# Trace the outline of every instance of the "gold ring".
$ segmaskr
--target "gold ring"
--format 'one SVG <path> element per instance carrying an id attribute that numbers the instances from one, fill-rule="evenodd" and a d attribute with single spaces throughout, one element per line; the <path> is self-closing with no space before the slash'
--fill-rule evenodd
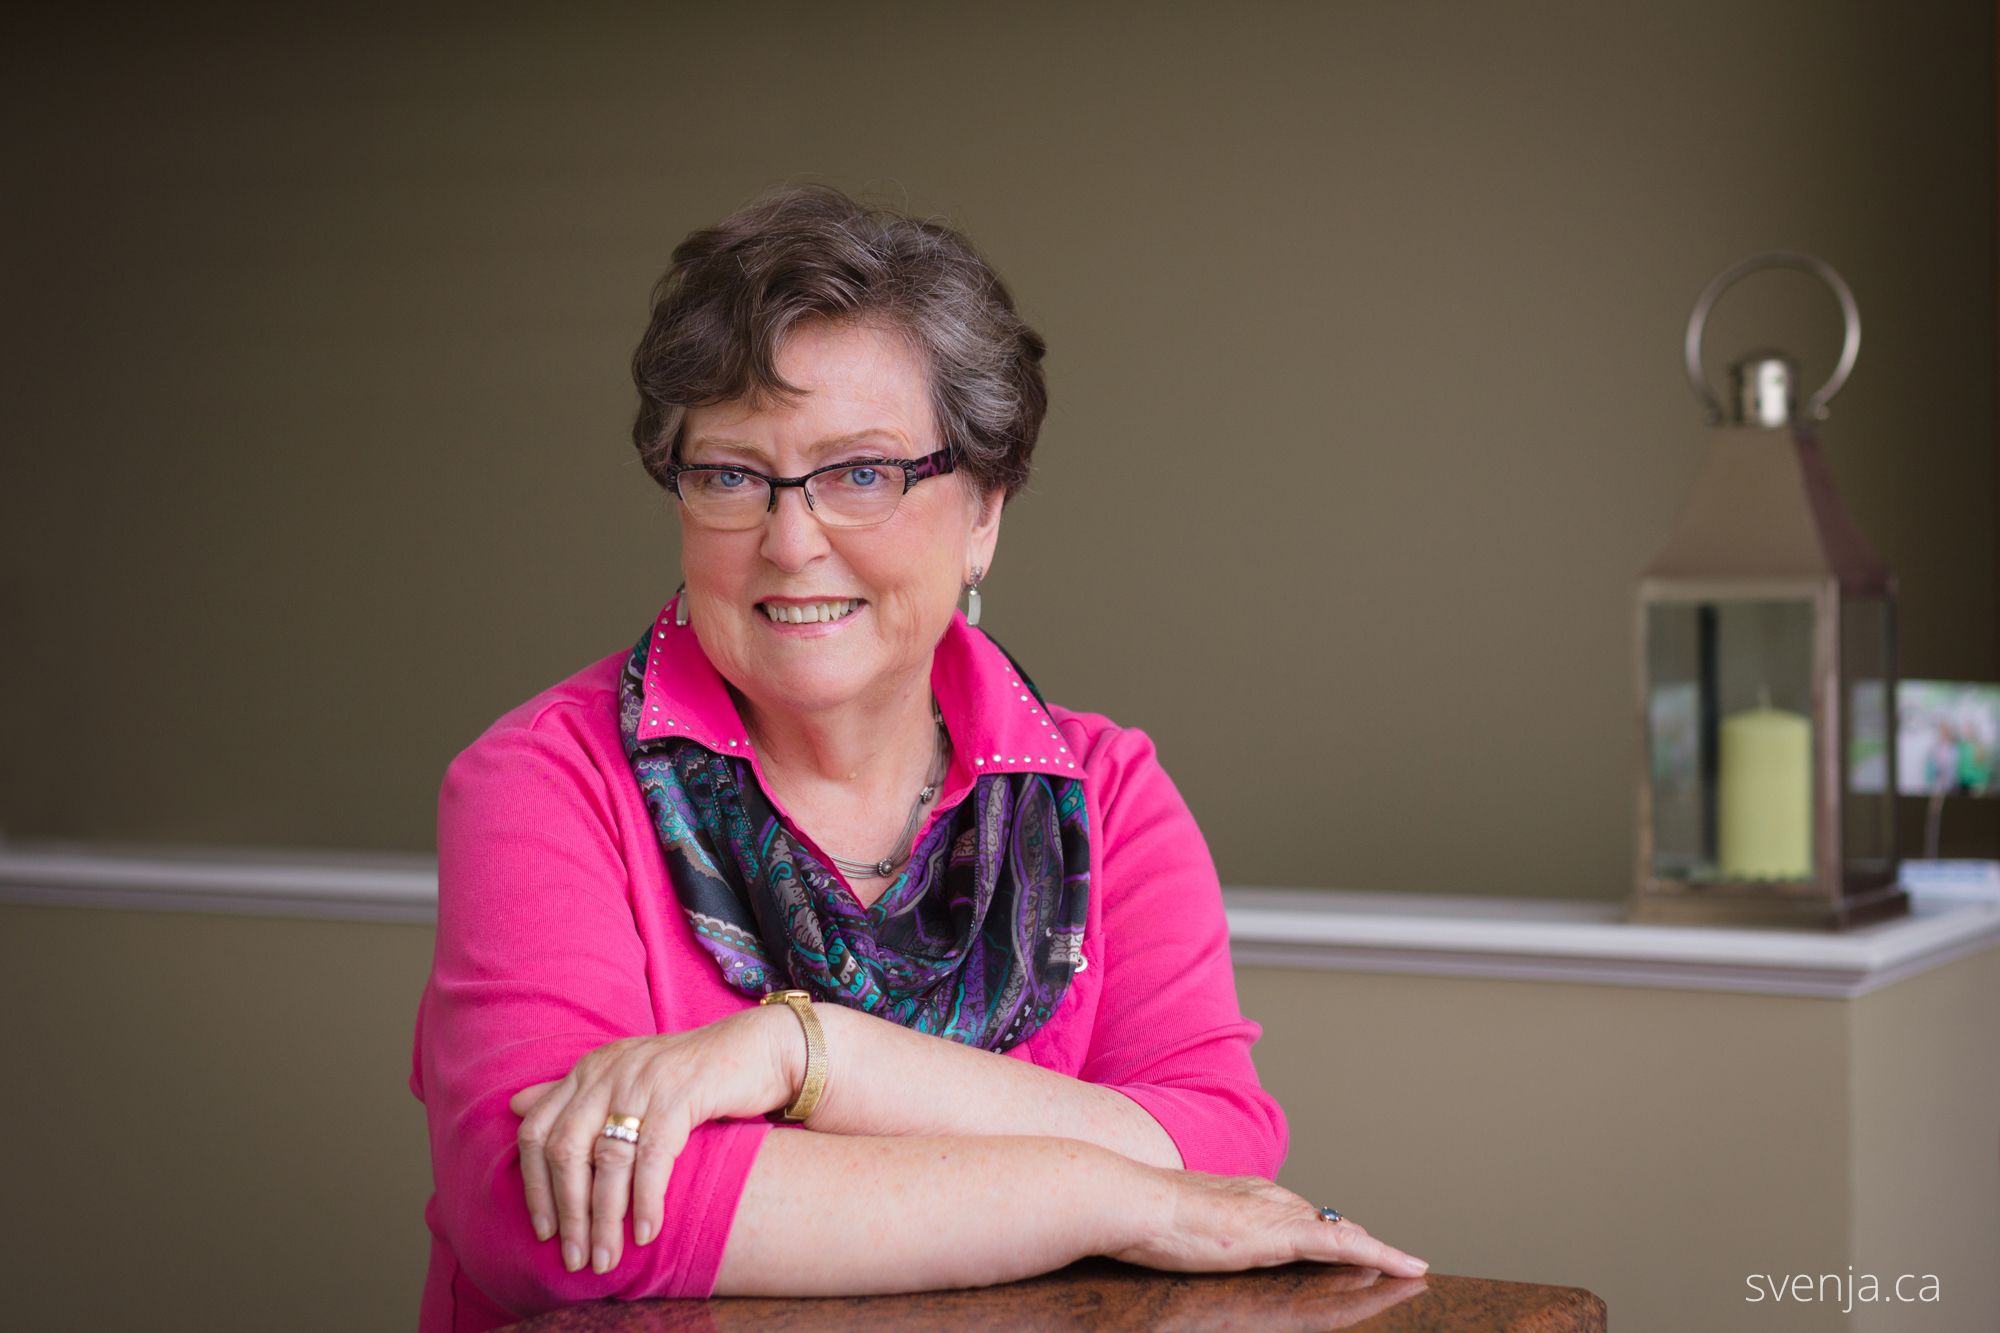
<path id="1" fill-rule="evenodd" d="M 617 1139 L 629 1143 L 636 1144 L 644 1121 L 640 1118 L 628 1115 L 613 1114 L 609 1116 L 601 1133 L 601 1137 Z"/>

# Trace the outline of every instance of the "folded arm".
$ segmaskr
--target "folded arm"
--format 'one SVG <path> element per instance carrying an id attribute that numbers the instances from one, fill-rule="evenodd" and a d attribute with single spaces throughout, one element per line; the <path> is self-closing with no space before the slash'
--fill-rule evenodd
<path id="1" fill-rule="evenodd" d="M 859 1295 L 988 1285 L 1048 1272 L 1085 1256 L 1114 1252 L 1147 1230 L 1149 1217 L 1170 1206 L 1166 1187 L 1126 1158 L 1082 1142 L 1046 1137 L 869 1137 L 782 1129 L 767 1136 L 740 1196 L 715 1286 L 716 1295 Z"/>
<path id="2" fill-rule="evenodd" d="M 1090 1143 L 1150 1165 L 1178 1168 L 1183 1164 L 1172 1138 L 1155 1118 L 1130 1098 L 1113 1088 L 1041 1068 L 1027 1062 L 914 1031 L 862 1012 L 826 1004 L 814 1006 L 826 1030 L 829 1066 L 827 1087 L 807 1126 L 822 1133 L 850 1135 L 1038 1135 Z M 801 1084 L 806 1050 L 802 1038 L 786 1042 L 788 1087 Z"/>

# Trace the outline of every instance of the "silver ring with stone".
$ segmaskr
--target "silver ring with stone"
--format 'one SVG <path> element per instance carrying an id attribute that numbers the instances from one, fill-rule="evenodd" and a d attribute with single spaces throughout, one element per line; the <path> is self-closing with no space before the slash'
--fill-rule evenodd
<path id="1" fill-rule="evenodd" d="M 1345 1216 L 1330 1206 L 1321 1206 L 1316 1209 L 1317 1216 L 1323 1221 L 1331 1223 L 1338 1223 Z"/>

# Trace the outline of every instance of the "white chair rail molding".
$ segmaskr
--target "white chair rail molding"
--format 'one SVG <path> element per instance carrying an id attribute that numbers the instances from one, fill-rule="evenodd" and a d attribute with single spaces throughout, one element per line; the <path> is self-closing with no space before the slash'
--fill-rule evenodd
<path id="1" fill-rule="evenodd" d="M 1239 966 L 1326 969 L 1453 977 L 1578 982 L 1832 998 L 1857 996 L 2000 943 L 2000 876 L 1929 871 L 1934 863 L 1906 862 L 1911 914 L 1841 932 L 1643 924 L 1629 920 L 1623 900 L 1536 899 L 1254 887 L 1225 888 L 1233 957 Z M 424 855 L 280 849 L 14 841 L 0 837 L 0 903 L 425 923 L 435 919 L 435 859 Z"/>

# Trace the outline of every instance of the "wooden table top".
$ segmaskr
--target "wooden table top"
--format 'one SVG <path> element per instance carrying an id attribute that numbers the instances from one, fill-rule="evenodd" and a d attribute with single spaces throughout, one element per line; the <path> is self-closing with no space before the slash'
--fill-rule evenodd
<path id="1" fill-rule="evenodd" d="M 1093 1258 L 1041 1277 L 980 1289 L 855 1298 L 729 1298 L 591 1303 L 554 1311 L 510 1327 L 510 1333 L 660 1333 L 672 1331 L 826 1330 L 874 1333 L 902 1329 L 1198 1330 L 1205 1329 L 1308 1330 L 1355 1329 L 1368 1333 L 1414 1333 L 1418 1330 L 1506 1330 L 1521 1333 L 1604 1333 L 1607 1315 L 1602 1299 L 1582 1289 L 1432 1274 L 1404 1280 L 1354 1266 L 1299 1264 L 1242 1273 L 1178 1275 Z"/>

